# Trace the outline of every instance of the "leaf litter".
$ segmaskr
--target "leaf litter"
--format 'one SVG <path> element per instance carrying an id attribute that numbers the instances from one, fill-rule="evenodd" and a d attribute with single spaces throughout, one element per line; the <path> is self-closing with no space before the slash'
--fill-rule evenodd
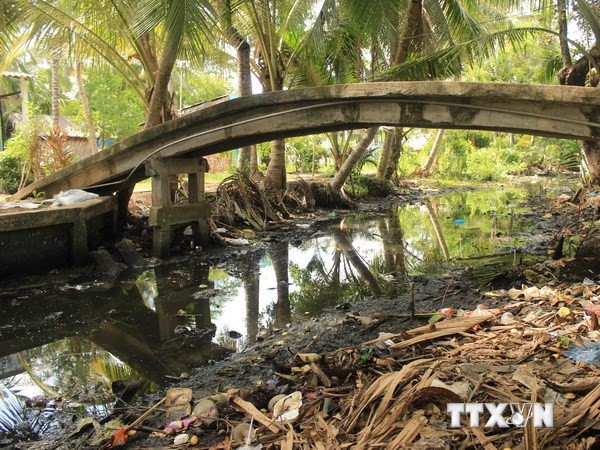
<path id="1" fill-rule="evenodd" d="M 570 285 L 561 285 L 535 293 L 530 289 L 490 292 L 493 296 L 506 298 L 507 306 L 489 310 L 480 305 L 474 311 L 441 315 L 439 321 L 396 334 L 388 333 L 359 345 L 321 354 L 297 354 L 288 372 L 278 374 L 277 384 L 285 396 L 279 396 L 268 411 L 263 401 L 257 401 L 258 393 L 250 390 L 230 390 L 207 399 L 200 399 L 196 405 L 212 402 L 222 414 L 212 414 L 214 424 L 207 423 L 204 417 L 180 417 L 180 422 L 168 422 L 164 413 L 165 432 L 153 434 L 165 445 L 172 445 L 175 437 L 183 446 L 216 449 L 371 449 L 375 448 L 396 449 L 534 449 L 593 449 L 600 444 L 600 371 L 594 360 L 577 358 L 577 352 L 588 352 L 600 339 L 600 333 L 590 315 L 597 315 L 599 299 L 600 285 L 588 284 L 581 291 Z M 451 428 L 446 404 L 463 402 L 516 404 L 541 402 L 554 404 L 554 428 L 533 428 L 530 421 L 525 427 L 468 428 L 466 418 L 459 428 Z M 176 388 L 167 392 L 168 405 L 192 402 L 189 392 Z M 509 311 L 512 321 L 505 325 L 500 319 Z M 188 433 L 186 438 L 174 436 L 167 431 L 171 428 L 178 433 Z M 127 448 L 135 448 L 134 436 L 127 441 Z M 165 412 L 174 412 L 171 406 Z"/>

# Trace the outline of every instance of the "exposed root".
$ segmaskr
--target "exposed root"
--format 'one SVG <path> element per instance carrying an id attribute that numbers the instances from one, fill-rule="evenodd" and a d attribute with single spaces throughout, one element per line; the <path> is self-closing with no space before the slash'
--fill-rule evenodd
<path id="1" fill-rule="evenodd" d="M 310 189 L 314 198 L 315 205 L 320 207 L 329 208 L 353 208 L 356 206 L 354 202 L 347 197 L 343 192 L 333 190 L 328 183 L 322 183 L 314 182 L 310 184 Z"/>

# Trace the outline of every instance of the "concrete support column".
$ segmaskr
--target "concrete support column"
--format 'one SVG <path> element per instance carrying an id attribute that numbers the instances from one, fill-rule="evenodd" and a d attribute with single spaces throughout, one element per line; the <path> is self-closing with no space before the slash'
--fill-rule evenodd
<path id="1" fill-rule="evenodd" d="M 173 225 L 191 223 L 195 241 L 199 243 L 207 243 L 209 231 L 207 220 L 210 214 L 210 209 L 204 198 L 204 173 L 209 169 L 205 159 L 197 157 L 182 158 L 156 159 L 149 160 L 146 164 L 146 174 L 152 176 L 152 207 L 150 213 L 150 225 L 154 226 L 153 241 L 153 251 L 155 256 L 162 258 L 168 257 L 171 241 L 171 231 Z M 169 180 L 172 175 L 178 175 L 184 173 L 188 175 L 188 205 L 177 205 L 172 202 L 170 192 Z"/>

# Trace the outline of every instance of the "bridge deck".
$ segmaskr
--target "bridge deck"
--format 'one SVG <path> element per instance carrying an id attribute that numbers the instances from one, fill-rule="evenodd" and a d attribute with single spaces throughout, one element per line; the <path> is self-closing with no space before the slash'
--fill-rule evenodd
<path id="1" fill-rule="evenodd" d="M 84 188 L 101 193 L 110 193 L 131 185 L 145 178 L 144 163 L 150 157 L 166 158 L 191 154 L 202 156 L 278 138 L 381 125 L 433 128 L 480 129 L 586 140 L 596 139 L 600 134 L 600 97 L 595 89 L 546 85 L 522 85 L 495 83 L 435 82 L 390 82 L 386 83 L 364 83 L 289 90 L 244 97 L 220 103 L 137 134 L 108 149 L 91 156 L 28 186 L 18 192 L 14 198 L 25 198 L 35 191 L 44 193 L 48 197 L 68 188 Z"/>

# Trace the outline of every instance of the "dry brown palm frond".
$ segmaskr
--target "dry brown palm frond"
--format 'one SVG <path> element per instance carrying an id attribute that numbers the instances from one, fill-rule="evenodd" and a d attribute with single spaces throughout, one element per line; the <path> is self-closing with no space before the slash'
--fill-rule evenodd
<path id="1" fill-rule="evenodd" d="M 288 185 L 284 195 L 284 202 L 291 207 L 301 211 L 309 211 L 313 209 L 315 205 L 315 199 L 311 189 L 310 184 L 303 179 L 299 179 L 288 183 Z"/>
<path id="2" fill-rule="evenodd" d="M 277 213 L 278 208 L 272 203 L 262 189 L 253 181 L 242 173 L 235 173 L 222 181 L 218 187 L 216 193 L 216 200 L 213 217 L 213 220 L 218 223 L 234 226 L 244 223 L 258 230 L 265 230 L 270 221 L 279 221 L 279 217 Z"/>

